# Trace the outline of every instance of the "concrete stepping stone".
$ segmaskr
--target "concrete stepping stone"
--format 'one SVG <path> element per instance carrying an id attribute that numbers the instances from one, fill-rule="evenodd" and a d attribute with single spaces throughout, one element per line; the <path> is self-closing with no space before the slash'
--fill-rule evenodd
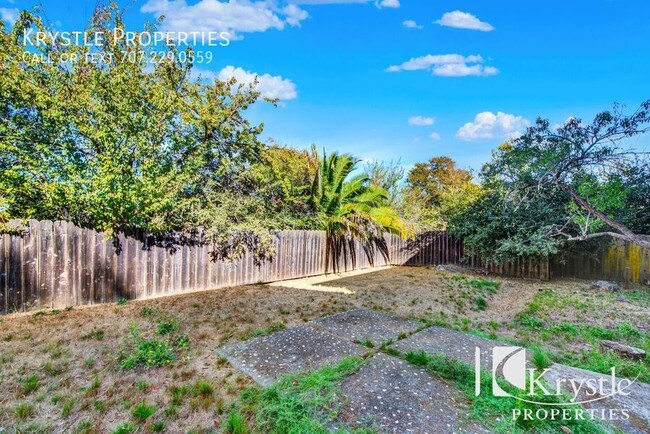
<path id="1" fill-rule="evenodd" d="M 345 379 L 340 386 L 341 391 L 346 397 L 338 417 L 352 427 L 374 427 L 381 433 L 397 433 L 401 434 L 414 433 L 457 433 L 466 431 L 460 428 L 462 415 L 466 411 L 462 402 L 463 398 L 452 384 L 432 376 L 423 369 L 415 367 L 402 360 L 378 352 L 356 372 Z M 473 428 L 470 432 L 488 432 L 482 429 Z"/>
<path id="2" fill-rule="evenodd" d="M 259 384 L 263 386 L 270 386 L 279 375 L 317 369 L 326 364 L 335 364 L 348 356 L 362 356 L 369 352 L 367 348 L 306 325 L 299 325 L 270 335 L 225 346 L 217 349 L 217 353 L 227 359 L 233 366 L 251 377 Z"/>
<path id="3" fill-rule="evenodd" d="M 377 345 L 383 342 L 391 340 L 396 340 L 401 333 L 411 333 L 421 328 L 424 324 L 418 321 L 401 319 L 384 313 L 362 308 L 356 308 L 351 310 L 322 318 L 308 323 L 310 326 L 327 331 L 349 341 L 355 340 L 360 341 L 370 340 Z"/>
<path id="4" fill-rule="evenodd" d="M 509 344 L 479 337 L 469 334 L 440 327 L 432 326 L 396 343 L 393 347 L 402 353 L 424 351 L 429 354 L 433 355 L 442 354 L 461 361 L 474 367 L 475 362 L 475 348 L 479 347 L 481 351 L 481 366 L 489 372 L 492 365 L 492 349 L 496 346 L 508 346 Z"/>

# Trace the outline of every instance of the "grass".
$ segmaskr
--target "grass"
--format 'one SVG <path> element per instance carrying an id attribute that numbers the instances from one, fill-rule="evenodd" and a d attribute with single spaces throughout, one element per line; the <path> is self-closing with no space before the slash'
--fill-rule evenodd
<path id="1" fill-rule="evenodd" d="M 34 414 L 34 407 L 32 403 L 28 402 L 19 402 L 14 409 L 14 412 L 19 421 L 23 421 L 30 417 Z"/>
<path id="2" fill-rule="evenodd" d="M 564 296 L 553 291 L 546 290 L 539 293 L 530 301 L 524 310 L 518 313 L 516 319 L 510 326 L 517 336 L 526 337 L 526 342 L 518 342 L 524 346 L 549 347 L 554 349 L 554 358 L 561 363 L 606 374 L 610 373 L 611 368 L 615 367 L 618 375 L 643 382 L 650 383 L 650 357 L 640 361 L 631 361 L 610 352 L 603 353 L 599 352 L 599 340 L 613 340 L 650 351 L 650 335 L 625 321 L 620 321 L 614 326 L 606 327 L 602 325 L 576 321 L 570 322 L 558 320 L 558 313 L 575 310 L 585 312 L 591 316 L 596 315 L 597 308 L 589 297 Z M 533 360 L 542 362 L 550 355 L 547 351 L 546 357 L 534 352 Z"/>
<path id="3" fill-rule="evenodd" d="M 432 374 L 452 381 L 464 393 L 470 408 L 469 416 L 490 428 L 491 432 L 500 433 L 514 433 L 532 431 L 541 433 L 562 432 L 561 427 L 566 425 L 574 434 L 594 434 L 607 432 L 600 426 L 590 421 L 577 418 L 566 420 L 539 419 L 525 420 L 518 418 L 514 420 L 511 416 L 515 409 L 530 409 L 534 411 L 545 406 L 526 403 L 511 397 L 495 397 L 492 393 L 492 381 L 489 374 L 484 371 L 481 377 L 481 392 L 480 396 L 475 396 L 475 375 L 472 367 L 462 362 L 439 355 L 430 355 L 423 352 L 409 352 L 403 358 L 411 364 L 424 368 Z M 568 402 L 565 397 L 544 395 L 535 398 L 546 403 Z M 522 397 L 523 392 L 505 383 L 499 382 L 500 386 L 511 395 Z M 570 406 L 569 408 L 578 408 L 578 406 Z"/>
<path id="4" fill-rule="evenodd" d="M 346 376 L 357 370 L 363 362 L 361 358 L 346 358 L 336 365 L 326 366 L 318 370 L 301 374 L 286 376 L 269 388 L 249 387 L 240 396 L 240 401 L 229 414 L 225 431 L 232 433 L 263 432 L 268 434 L 297 433 L 325 434 L 331 432 L 332 415 L 336 414 L 335 396 L 338 389 L 338 383 Z M 370 432 L 367 430 L 353 430 L 341 425 L 336 432 L 349 433 Z"/>
<path id="5" fill-rule="evenodd" d="M 243 340 L 246 340 L 259 337 L 262 337 L 270 334 L 276 332 L 286 329 L 286 324 L 283 322 L 274 322 L 267 326 L 258 328 L 253 330 L 245 335 Z"/>
<path id="6" fill-rule="evenodd" d="M 148 405 L 145 402 L 141 402 L 135 406 L 132 410 L 132 414 L 135 419 L 140 422 L 144 422 L 156 412 L 156 407 Z"/>
<path id="7" fill-rule="evenodd" d="M 131 434 L 135 432 L 137 428 L 134 424 L 130 423 L 125 423 L 118 425 L 112 434 Z"/>
<path id="8" fill-rule="evenodd" d="M 136 326 L 131 326 L 129 336 L 120 350 L 117 359 L 119 367 L 124 370 L 130 370 L 138 368 L 145 368 L 160 367 L 168 365 L 177 360 L 178 356 L 184 352 L 189 345 L 189 339 L 184 336 L 174 336 L 173 334 L 179 327 L 173 328 L 164 327 L 165 332 L 163 337 L 145 338 Z M 157 329 L 157 334 L 160 334 L 160 325 L 159 323 Z"/>
<path id="9" fill-rule="evenodd" d="M 32 374 L 25 378 L 22 382 L 22 390 L 25 395 L 30 394 L 37 390 L 40 386 L 40 382 L 39 378 L 36 374 Z"/>
<path id="10" fill-rule="evenodd" d="M 164 432 L 215 432 L 214 421 L 218 422 L 217 432 L 226 428 L 232 408 L 244 420 L 251 434 L 257 432 L 254 415 L 241 406 L 240 395 L 253 381 L 239 375 L 231 363 L 215 358 L 214 348 L 250 337 L 263 335 L 304 322 L 357 307 L 370 308 L 402 317 L 427 319 L 427 323 L 453 328 L 515 344 L 545 348 L 553 361 L 608 371 L 612 361 L 629 376 L 647 368 L 641 362 L 628 362 L 588 348 L 597 338 L 613 332 L 625 342 L 644 349 L 641 332 L 650 312 L 639 306 L 650 305 L 650 292 L 643 290 L 613 294 L 583 290 L 588 284 L 584 282 L 536 282 L 513 279 L 490 279 L 501 284 L 495 296 L 466 282 L 485 278 L 459 273 L 443 273 L 416 267 L 396 267 L 389 270 L 346 279 L 336 284 L 355 290 L 353 294 L 324 293 L 258 285 L 138 301 L 132 300 L 119 307 L 113 304 L 63 310 L 57 315 L 48 308 L 39 313 L 3 316 L 0 325 L 0 383 L 5 393 L 0 394 L 0 427 L 17 427 L 26 433 L 28 425 L 42 428 L 31 431 L 46 432 L 53 426 L 64 427 L 71 433 L 84 421 L 92 421 L 92 432 L 81 426 L 80 432 L 112 433 L 118 423 L 130 423 L 144 432 L 152 432 L 154 422 L 165 422 Z M 138 353 L 138 343 L 142 340 L 164 342 L 173 356 L 173 361 L 162 366 L 147 366 L 146 360 L 132 369 L 122 369 L 119 357 Z M 132 408 L 141 402 L 156 406 L 157 412 L 142 425 L 133 418 Z M 528 311 L 528 301 L 536 301 L 526 315 L 538 323 L 538 329 L 514 321 L 519 309 Z M 15 411 L 17 403 L 30 402 L 35 413 L 20 422 Z M 23 390 L 23 380 L 34 374 L 40 379 L 40 387 L 26 396 Z M 213 395 L 196 395 L 192 388 L 201 379 L 214 386 Z M 158 324 L 178 320 L 179 329 L 167 335 L 157 335 Z M 475 310 L 475 297 L 483 297 L 489 304 L 484 311 Z M 101 387 L 91 390 L 95 376 L 101 378 Z M 571 328 L 570 324 L 587 324 L 589 328 Z M 630 302 L 616 301 L 621 294 Z M 180 389 L 173 398 L 171 389 Z M 135 325 L 137 338 L 131 335 Z"/>

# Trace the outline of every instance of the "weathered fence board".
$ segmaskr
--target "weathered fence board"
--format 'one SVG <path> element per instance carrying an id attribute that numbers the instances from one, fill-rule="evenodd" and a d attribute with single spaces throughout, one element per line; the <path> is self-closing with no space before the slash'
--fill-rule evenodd
<path id="1" fill-rule="evenodd" d="M 430 232 L 419 235 L 415 240 L 403 240 L 394 235 L 385 235 L 383 247 L 369 248 L 357 240 L 345 247 L 337 259 L 328 258 L 326 237 L 324 231 L 279 231 L 274 238 L 275 254 L 272 259 L 259 262 L 250 251 L 237 261 L 215 260 L 210 245 L 170 244 L 152 241 L 145 236 L 133 237 L 118 234 L 116 243 L 94 230 L 78 227 L 70 223 L 31 220 L 27 224 L 27 231 L 23 236 L 0 234 L 0 312 L 20 311 L 44 307 L 60 308 L 65 306 L 114 302 L 122 298 L 137 299 L 209 289 L 311 276 L 334 271 L 345 271 L 383 265 L 417 265 L 460 264 L 483 269 L 495 274 L 537 279 L 548 279 L 550 275 L 590 278 L 607 278 L 637 282 L 650 279 L 650 250 L 615 242 L 599 256 L 573 256 L 568 262 L 528 259 L 522 259 L 511 263 L 486 265 L 475 255 L 466 255 L 462 241 L 442 232 Z"/>

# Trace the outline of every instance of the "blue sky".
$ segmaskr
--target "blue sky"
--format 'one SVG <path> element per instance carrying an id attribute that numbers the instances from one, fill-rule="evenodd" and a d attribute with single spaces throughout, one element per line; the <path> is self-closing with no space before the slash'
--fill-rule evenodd
<path id="1" fill-rule="evenodd" d="M 215 58 L 211 64 L 200 66 L 205 75 L 233 74 L 247 80 L 253 74 L 265 75 L 263 92 L 285 98 L 279 108 L 258 103 L 249 114 L 252 120 L 266 123 L 265 135 L 282 144 L 306 149 L 313 143 L 331 150 L 350 152 L 362 159 L 401 160 L 406 166 L 439 155 L 450 155 L 464 167 L 477 169 L 489 158 L 491 150 L 541 115 L 559 124 L 572 115 L 587 120 L 616 101 L 627 105 L 630 111 L 650 96 L 650 3 L 646 0 L 528 1 L 360 0 L 269 0 L 265 1 L 173 0 L 137 0 L 128 8 L 127 21 L 132 30 L 140 30 L 144 22 L 166 14 L 165 29 L 180 31 L 230 31 L 234 39 L 229 46 L 212 48 Z M 81 30 L 96 1 L 46 0 L 41 1 L 50 21 L 60 30 Z M 8 21 L 16 9 L 29 8 L 40 2 L 32 0 L 0 0 L 0 14 Z M 634 147 L 650 150 L 648 136 L 631 141 Z"/>

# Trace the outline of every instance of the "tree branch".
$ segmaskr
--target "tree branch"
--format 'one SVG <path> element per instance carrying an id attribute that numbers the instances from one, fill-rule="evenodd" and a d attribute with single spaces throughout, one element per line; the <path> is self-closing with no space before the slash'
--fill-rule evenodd
<path id="1" fill-rule="evenodd" d="M 628 241 L 650 249 L 650 241 L 645 240 L 620 223 L 614 221 L 603 213 L 599 211 L 583 198 L 572 188 L 565 184 L 558 182 L 558 187 L 570 195 L 575 202 L 607 225 L 619 232 L 618 234 L 611 232 L 602 234 L 609 234 L 617 238 L 624 239 Z M 587 239 L 596 236 L 602 236 L 599 234 L 593 234 L 570 238 L 569 241 L 573 241 Z"/>

